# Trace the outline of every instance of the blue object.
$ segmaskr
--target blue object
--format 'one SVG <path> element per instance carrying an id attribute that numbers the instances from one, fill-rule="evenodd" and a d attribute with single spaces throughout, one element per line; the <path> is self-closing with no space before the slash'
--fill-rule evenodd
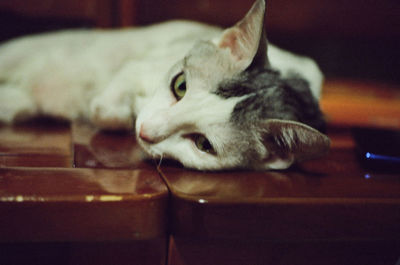
<path id="1" fill-rule="evenodd" d="M 398 157 L 389 156 L 385 155 L 374 154 L 369 152 L 368 151 L 365 155 L 365 156 L 367 159 L 376 160 L 381 160 L 391 162 L 400 162 L 400 158 Z"/>

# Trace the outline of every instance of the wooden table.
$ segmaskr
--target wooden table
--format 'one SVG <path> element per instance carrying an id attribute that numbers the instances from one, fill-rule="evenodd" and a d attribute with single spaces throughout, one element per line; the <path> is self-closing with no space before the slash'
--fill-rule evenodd
<path id="1" fill-rule="evenodd" d="M 328 113 L 331 123 L 328 133 L 332 141 L 332 148 L 327 157 L 304 163 L 286 171 L 254 172 L 243 171 L 211 172 L 191 171 L 169 163 L 163 163 L 159 168 L 155 162 L 143 161 L 143 155 L 131 134 L 101 132 L 86 124 L 78 123 L 70 125 L 44 121 L 15 126 L 0 126 L 0 264 L 171 264 L 175 265 L 240 264 L 372 264 L 395 264 L 400 256 L 400 176 L 375 174 L 362 169 L 357 162 L 354 151 L 354 142 L 347 123 L 341 127 L 331 101 L 323 101 L 323 106 L 332 107 Z"/>
<path id="2" fill-rule="evenodd" d="M 150 264 L 165 264 L 167 245 L 167 211 L 169 194 L 167 188 L 157 172 L 151 164 L 136 164 L 126 157 L 137 149 L 131 136 L 126 134 L 103 134 L 83 125 L 54 124 L 42 121 L 20 126 L 0 127 L 0 264 Z"/>
<path id="3" fill-rule="evenodd" d="M 303 164 L 296 168 L 283 172 L 230 172 L 206 174 L 168 167 L 161 167 L 161 172 L 167 183 L 171 193 L 171 238 L 169 260 L 171 264 L 329 264 L 395 264 L 400 255 L 400 175 L 375 175 L 360 168 L 352 148 L 354 143 L 347 129 L 331 129 L 330 134 L 333 145 L 330 154 L 324 158 Z"/>

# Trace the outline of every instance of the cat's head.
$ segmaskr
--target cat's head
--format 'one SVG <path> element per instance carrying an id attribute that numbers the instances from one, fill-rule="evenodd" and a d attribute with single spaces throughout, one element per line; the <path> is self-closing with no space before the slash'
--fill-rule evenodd
<path id="1" fill-rule="evenodd" d="M 270 67 L 267 56 L 267 43 L 263 28 L 265 7 L 265 0 L 258 0 L 244 18 L 234 26 L 225 30 L 218 40 L 198 42 L 181 61 L 177 62 L 167 75 L 164 87 L 159 89 L 152 102 L 139 114 L 136 124 L 136 132 L 140 145 L 153 157 L 158 158 L 163 157 L 177 160 L 187 167 L 205 170 L 213 170 L 235 168 L 271 169 L 283 169 L 288 167 L 295 161 L 316 157 L 327 152 L 329 148 L 329 139 L 319 131 L 324 124 L 317 100 L 313 97 L 306 81 L 296 77 L 284 79 Z"/>

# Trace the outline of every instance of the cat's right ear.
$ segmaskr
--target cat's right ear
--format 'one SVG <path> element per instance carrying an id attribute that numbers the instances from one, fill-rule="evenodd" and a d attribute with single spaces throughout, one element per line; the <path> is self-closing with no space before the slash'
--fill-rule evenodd
<path id="1" fill-rule="evenodd" d="M 245 17 L 234 26 L 225 30 L 223 33 L 218 45 L 221 48 L 228 48 L 235 62 L 242 71 L 254 65 L 264 65 L 268 64 L 267 55 L 267 43 L 264 28 L 265 6 L 265 0 L 257 0 Z"/>

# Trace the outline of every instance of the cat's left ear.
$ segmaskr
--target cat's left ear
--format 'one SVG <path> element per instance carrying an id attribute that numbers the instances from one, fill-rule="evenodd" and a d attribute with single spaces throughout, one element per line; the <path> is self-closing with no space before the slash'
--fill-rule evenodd
<path id="1" fill-rule="evenodd" d="M 221 48 L 228 48 L 234 60 L 242 71 L 251 66 L 258 65 L 263 66 L 268 64 L 267 53 L 267 42 L 264 28 L 265 6 L 265 0 L 257 0 L 245 17 L 234 26 L 225 30 L 223 33 L 218 45 Z"/>
<path id="2" fill-rule="evenodd" d="M 262 167 L 266 169 L 285 169 L 287 168 L 296 161 L 301 161 L 318 157 L 327 153 L 330 146 L 330 141 L 327 136 L 309 126 L 299 122 L 274 119 L 265 121 L 263 124 L 260 137 L 269 154 L 267 156 L 262 162 Z"/>

